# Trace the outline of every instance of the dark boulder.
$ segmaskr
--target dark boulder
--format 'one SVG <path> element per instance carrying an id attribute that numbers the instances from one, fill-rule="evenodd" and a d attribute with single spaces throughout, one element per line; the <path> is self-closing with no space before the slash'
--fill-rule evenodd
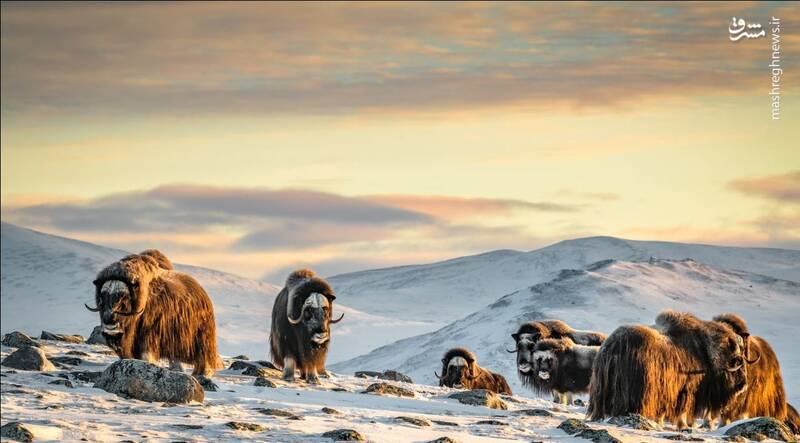
<path id="1" fill-rule="evenodd" d="M 36 371 L 52 371 L 56 369 L 52 363 L 47 358 L 44 352 L 40 349 L 36 347 L 30 347 L 26 346 L 18 349 L 9 355 L 2 361 L 1 365 L 8 367 L 21 370 Z"/>
<path id="2" fill-rule="evenodd" d="M 124 397 L 128 397 L 150 402 L 160 402 L 187 403 L 191 401 L 203 402 L 204 396 L 204 391 L 202 386 L 190 375 L 180 372 L 169 370 L 141 360 L 126 359 L 114 362 L 102 373 L 94 386 L 104 390 Z"/>

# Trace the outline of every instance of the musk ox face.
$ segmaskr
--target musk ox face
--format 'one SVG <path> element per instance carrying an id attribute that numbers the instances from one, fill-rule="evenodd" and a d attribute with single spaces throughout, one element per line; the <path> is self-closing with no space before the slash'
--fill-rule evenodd
<path id="1" fill-rule="evenodd" d="M 99 292 L 98 308 L 99 308 L 102 330 L 103 334 L 113 336 L 123 334 L 122 321 L 126 318 L 119 313 L 131 312 L 132 308 L 132 292 L 127 283 L 117 280 L 110 280 L 102 283 Z"/>
<path id="2" fill-rule="evenodd" d="M 313 348 L 319 348 L 325 346 L 330 339 L 331 301 L 327 296 L 317 293 L 312 293 L 304 302 L 301 309 L 301 317 L 298 326 L 302 328 L 305 336 L 310 339 L 306 342 Z"/>
<path id="3" fill-rule="evenodd" d="M 535 351 L 533 356 L 534 364 L 533 371 L 542 384 L 547 384 L 552 378 L 552 376 L 557 372 L 558 361 L 553 353 L 549 351 Z"/>
<path id="4" fill-rule="evenodd" d="M 538 333 L 526 333 L 524 334 L 513 334 L 512 336 L 515 338 L 517 346 L 516 353 L 517 367 L 519 375 L 524 378 L 534 375 L 535 362 L 534 349 L 538 340 L 542 335 Z"/>
<path id="5" fill-rule="evenodd" d="M 714 360 L 716 364 L 714 365 L 722 378 L 724 389 L 737 395 L 743 392 L 747 387 L 747 362 L 745 352 L 745 345 L 742 337 L 728 330 L 724 330 L 712 335 L 714 342 L 718 344 L 718 354 Z"/>
<path id="6" fill-rule="evenodd" d="M 443 374 L 440 380 L 440 386 L 452 387 L 460 389 L 470 387 L 474 372 L 472 367 L 474 363 L 467 359 L 461 356 L 456 356 L 447 361 L 443 361 Z"/>

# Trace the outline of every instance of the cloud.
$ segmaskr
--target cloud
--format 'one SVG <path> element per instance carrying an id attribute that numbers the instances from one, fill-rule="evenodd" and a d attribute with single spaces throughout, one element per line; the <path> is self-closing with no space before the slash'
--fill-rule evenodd
<path id="1" fill-rule="evenodd" d="M 800 170 L 796 170 L 785 174 L 759 177 L 738 179 L 730 182 L 729 187 L 741 193 L 783 203 L 800 203 Z"/>
<path id="2" fill-rule="evenodd" d="M 442 219 L 450 220 L 490 215 L 507 215 L 514 211 L 523 211 L 569 213 L 580 211 L 579 207 L 566 204 L 551 202 L 530 202 L 522 200 L 512 199 L 471 198 L 447 196 L 421 195 L 376 195 L 366 197 L 367 200 L 433 216 Z"/>
<path id="3" fill-rule="evenodd" d="M 790 23 L 798 16 L 797 8 L 739 2 L 719 10 L 700 4 L 601 5 L 506 3 L 479 5 L 468 3 L 458 4 L 414 3 L 258 4 L 166 3 L 2 4 L 2 92 L 4 112 L 65 113 L 230 114 L 321 114 L 375 111 L 448 111 L 494 107 L 600 107 L 640 104 L 643 99 L 752 92 L 761 86 L 763 47 L 752 42 L 734 44 L 718 35 L 725 34 L 731 14 L 766 19 L 774 12 Z M 787 45 L 785 59 L 790 60 L 797 50 Z M 635 14 L 637 20 L 619 21 L 619 17 Z M 796 75 L 787 70 L 787 82 Z"/>

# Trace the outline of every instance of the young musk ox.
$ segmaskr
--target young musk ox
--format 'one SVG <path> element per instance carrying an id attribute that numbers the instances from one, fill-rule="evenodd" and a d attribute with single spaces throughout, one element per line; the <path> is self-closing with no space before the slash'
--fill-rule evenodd
<path id="1" fill-rule="evenodd" d="M 573 394 L 588 393 L 593 364 L 600 347 L 594 346 L 578 345 L 568 338 L 556 339 L 548 338 L 536 343 L 533 354 L 534 359 L 532 372 L 535 378 L 534 389 L 540 393 L 553 392 L 558 398 L 558 403 L 565 404 L 571 404 Z"/>
<path id="2" fill-rule="evenodd" d="M 217 352 L 216 330 L 213 306 L 208 295 L 195 279 L 185 273 L 164 269 L 155 255 L 164 256 L 160 252 L 151 250 L 142 255 L 136 254 L 127 256 L 101 270 L 94 281 L 96 308 L 86 306 L 89 310 L 100 313 L 102 333 L 108 344 L 121 359 L 132 358 L 154 362 L 160 359 L 169 359 L 171 369 L 179 369 L 182 362 L 194 365 L 193 374 L 197 376 L 211 376 L 222 364 Z"/>
<path id="3" fill-rule="evenodd" d="M 503 376 L 492 372 L 479 366 L 476 361 L 476 356 L 469 350 L 462 348 L 455 348 L 447 351 L 442 360 L 442 376 L 434 372 L 439 381 L 439 386 L 443 386 L 470 389 L 483 389 L 500 394 L 512 395 L 511 389 Z"/>
<path id="4" fill-rule="evenodd" d="M 618 327 L 601 346 L 594 364 L 590 386 L 590 401 L 587 414 L 594 420 L 634 413 L 662 423 L 665 418 L 681 429 L 687 428 L 698 410 L 717 412 L 746 388 L 747 374 L 743 340 L 725 323 L 703 321 L 687 313 L 664 311 L 657 317 L 655 328 L 640 325 Z"/>
<path id="5" fill-rule="evenodd" d="M 277 296 L 273 305 L 270 339 L 271 356 L 276 366 L 283 368 L 283 377 L 288 381 L 293 381 L 295 377 L 295 370 L 299 369 L 302 377 L 310 383 L 319 383 L 318 374 L 327 375 L 325 368 L 325 361 L 330 342 L 330 325 L 340 322 L 344 314 L 336 320 L 332 320 L 334 295 L 333 290 L 327 282 L 308 269 L 302 269 L 293 272 L 288 276 L 285 286 Z"/>
<path id="6" fill-rule="evenodd" d="M 517 332 L 511 335 L 516 343 L 516 350 L 506 350 L 510 353 L 516 353 L 518 375 L 523 385 L 539 393 L 547 392 L 546 388 L 542 387 L 541 380 L 536 374 L 533 369 L 535 363 L 533 356 L 535 345 L 541 340 L 550 338 L 555 339 L 568 338 L 577 344 L 589 346 L 600 346 L 606 338 L 604 334 L 598 332 L 575 330 L 561 320 L 546 320 L 544 321 L 534 321 L 521 325 Z M 553 401 L 560 403 L 564 401 L 563 396 L 553 390 Z"/>
<path id="7" fill-rule="evenodd" d="M 786 422 L 788 412 L 784 387 L 779 363 L 776 354 L 766 340 L 760 337 L 750 335 L 748 328 L 744 320 L 736 314 L 724 314 L 714 317 L 713 321 L 726 323 L 744 340 L 747 359 L 755 355 L 756 360 L 747 366 L 747 388 L 745 392 L 734 399 L 721 411 L 721 425 L 726 425 L 738 419 L 762 416 L 769 416 Z"/>

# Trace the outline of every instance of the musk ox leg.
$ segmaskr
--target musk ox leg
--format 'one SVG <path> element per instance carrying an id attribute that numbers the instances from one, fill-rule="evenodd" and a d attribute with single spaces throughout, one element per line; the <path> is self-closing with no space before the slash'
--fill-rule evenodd
<path id="1" fill-rule="evenodd" d="M 320 380 L 319 381 L 319 377 L 315 368 L 312 368 L 307 371 L 305 378 L 308 384 L 319 384 Z"/>
<path id="2" fill-rule="evenodd" d="M 145 361 L 149 363 L 155 364 L 159 361 L 158 360 L 153 354 L 148 351 L 143 351 L 141 355 L 141 360 Z"/>
<path id="3" fill-rule="evenodd" d="M 329 372 L 324 367 L 320 369 L 319 368 L 318 373 L 319 377 L 326 378 L 331 378 L 331 373 Z"/>
<path id="4" fill-rule="evenodd" d="M 687 413 L 683 412 L 685 413 L 681 413 L 676 422 L 675 425 L 677 429 L 682 430 L 689 429 L 687 418 Z"/>
<path id="5" fill-rule="evenodd" d="M 283 375 L 283 379 L 289 382 L 293 382 L 295 379 L 295 363 L 294 359 L 290 357 L 284 358 Z"/>

